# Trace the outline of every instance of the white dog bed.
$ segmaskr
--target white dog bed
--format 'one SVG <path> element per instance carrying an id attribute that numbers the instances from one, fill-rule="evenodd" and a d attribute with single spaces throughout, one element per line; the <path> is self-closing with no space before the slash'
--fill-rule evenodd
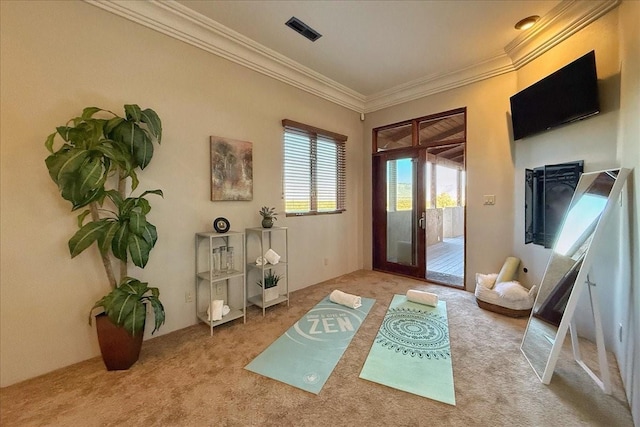
<path id="1" fill-rule="evenodd" d="M 531 289 L 527 289 L 518 282 L 512 279 L 517 270 L 520 260 L 516 258 L 508 258 L 499 274 L 476 274 L 476 284 L 475 293 L 477 304 L 484 309 L 513 317 L 522 317 L 529 316 L 535 300 L 535 296 L 537 287 L 533 286 Z"/>

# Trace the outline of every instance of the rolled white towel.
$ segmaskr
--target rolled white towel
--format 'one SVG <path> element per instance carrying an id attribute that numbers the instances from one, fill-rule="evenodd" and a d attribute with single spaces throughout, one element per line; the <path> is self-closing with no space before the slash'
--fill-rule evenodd
<path id="1" fill-rule="evenodd" d="M 208 319 L 210 321 L 217 321 L 222 319 L 223 313 L 223 308 L 224 300 L 212 300 L 210 305 L 207 311 Z"/>
<path id="2" fill-rule="evenodd" d="M 352 308 L 358 308 L 362 306 L 361 297 L 343 292 L 339 290 L 334 290 L 330 295 L 330 301 L 342 305 Z"/>
<path id="3" fill-rule="evenodd" d="M 415 290 L 408 290 L 406 296 L 408 300 L 417 303 L 431 306 L 436 307 L 438 304 L 438 295 L 430 292 Z"/>
<path id="4" fill-rule="evenodd" d="M 274 265 L 278 263 L 281 257 L 276 252 L 271 249 L 270 249 L 264 254 L 264 259 L 268 261 L 269 263 Z"/>

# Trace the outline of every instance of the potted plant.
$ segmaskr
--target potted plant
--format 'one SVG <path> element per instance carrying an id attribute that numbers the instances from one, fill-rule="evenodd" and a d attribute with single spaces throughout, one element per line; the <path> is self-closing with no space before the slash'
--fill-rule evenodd
<path id="1" fill-rule="evenodd" d="M 126 197 L 127 184 L 134 192 L 139 184 L 136 170 L 146 168 L 153 157 L 154 143 L 160 143 L 162 131 L 161 121 L 152 109 L 142 110 L 138 105 L 124 105 L 125 118 L 110 111 L 94 107 L 85 108 L 80 116 L 71 119 L 48 137 L 45 144 L 50 153 L 45 162 L 51 177 L 58 187 L 63 198 L 72 204 L 72 212 L 84 209 L 78 216 L 78 229 L 68 242 L 70 254 L 73 258 L 95 243 L 101 256 L 111 291 L 97 302 L 91 310 L 101 307 L 105 312 L 96 317 L 98 337 L 106 369 L 127 369 L 138 359 L 146 317 L 146 304 L 150 304 L 154 314 L 154 333 L 165 321 L 164 307 L 159 299 L 159 290 L 128 276 L 127 269 L 129 259 L 138 267 L 144 268 L 157 239 L 156 227 L 146 220 L 151 207 L 145 196 L 151 194 L 163 196 L 161 190 L 144 191 L 139 197 Z M 113 269 L 112 258 L 121 260 L 118 275 Z M 58 149 L 53 148 L 57 136 L 64 141 Z M 103 336 L 108 331 L 114 332 L 115 336 Z M 93 117 L 98 114 L 107 118 Z"/>
<path id="2" fill-rule="evenodd" d="M 279 292 L 277 286 L 282 276 L 277 275 L 270 269 L 265 276 L 264 274 L 264 284 L 262 280 L 256 282 L 259 286 L 264 288 L 264 298 L 265 302 L 278 298 Z"/>
<path id="3" fill-rule="evenodd" d="M 275 211 L 275 207 L 269 208 L 267 206 L 263 206 L 259 212 L 259 213 L 263 218 L 261 223 L 263 228 L 271 228 L 273 225 L 273 221 L 277 220 L 276 215 L 277 217 L 277 213 Z"/>

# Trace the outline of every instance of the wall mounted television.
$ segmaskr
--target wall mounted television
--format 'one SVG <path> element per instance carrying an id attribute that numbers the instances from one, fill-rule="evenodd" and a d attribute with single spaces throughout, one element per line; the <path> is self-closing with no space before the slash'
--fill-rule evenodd
<path id="1" fill-rule="evenodd" d="M 583 56 L 534 84 L 510 97 L 512 126 L 515 140 L 539 133 L 564 124 L 589 117 L 598 113 L 600 109 L 598 93 L 595 52 L 592 51 Z"/>

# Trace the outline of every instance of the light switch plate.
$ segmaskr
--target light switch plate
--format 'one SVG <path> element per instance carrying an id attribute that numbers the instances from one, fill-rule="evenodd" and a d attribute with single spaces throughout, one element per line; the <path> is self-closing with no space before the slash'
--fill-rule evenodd
<path id="1" fill-rule="evenodd" d="M 484 195 L 484 205 L 495 205 L 495 195 Z"/>

